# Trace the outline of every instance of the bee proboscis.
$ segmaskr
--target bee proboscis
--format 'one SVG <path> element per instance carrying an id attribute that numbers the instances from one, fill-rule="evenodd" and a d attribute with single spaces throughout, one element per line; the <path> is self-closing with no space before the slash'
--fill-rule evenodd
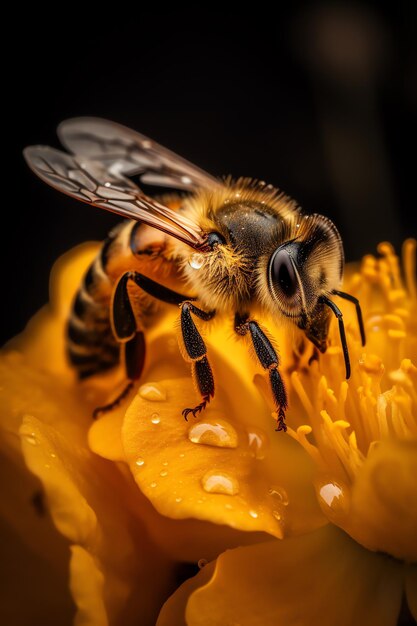
<path id="1" fill-rule="evenodd" d="M 183 409 L 185 419 L 191 413 L 195 416 L 204 409 L 214 395 L 214 379 L 205 343 L 194 320 L 209 321 L 216 315 L 233 315 L 236 334 L 249 337 L 260 365 L 267 371 L 277 416 L 277 430 L 286 430 L 287 393 L 279 369 L 279 358 L 273 343 L 251 312 L 269 313 L 279 320 L 287 320 L 301 329 L 319 351 L 326 351 L 331 312 L 337 316 L 346 369 L 346 378 L 350 377 L 350 363 L 342 313 L 331 297 L 338 296 L 355 304 L 362 343 L 365 337 L 360 306 L 356 298 L 339 290 L 343 275 L 344 257 L 340 235 L 332 222 L 322 215 L 303 215 L 294 201 L 270 185 L 247 178 L 218 180 L 145 136 L 112 122 L 96 118 L 75 118 L 63 122 L 58 129 L 59 138 L 69 153 L 44 146 L 32 146 L 25 149 L 25 157 L 32 170 L 49 185 L 82 201 L 116 213 L 128 219 L 111 232 L 85 275 L 74 301 L 67 328 L 67 350 L 69 359 L 81 380 L 114 367 L 123 358 L 128 386 L 113 402 L 96 410 L 96 414 L 114 407 L 126 396 L 134 381 L 139 380 L 144 365 L 146 329 L 152 324 L 157 306 L 178 305 L 180 310 L 182 352 L 189 362 L 201 401 L 197 406 Z M 130 179 L 134 175 L 143 183 L 188 192 L 154 199 L 148 196 Z"/>

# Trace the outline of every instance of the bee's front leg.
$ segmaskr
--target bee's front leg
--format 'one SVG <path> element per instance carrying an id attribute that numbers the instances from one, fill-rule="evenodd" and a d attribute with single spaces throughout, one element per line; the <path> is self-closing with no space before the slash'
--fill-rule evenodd
<path id="1" fill-rule="evenodd" d="M 268 370 L 270 383 L 272 392 L 276 405 L 278 425 L 276 430 L 281 430 L 286 431 L 287 427 L 285 423 L 285 411 L 288 405 L 286 390 L 281 376 L 278 369 L 279 365 L 279 358 L 271 342 L 266 335 L 257 322 L 253 320 L 249 320 L 249 314 L 240 315 L 236 313 L 234 328 L 238 334 L 243 336 L 250 332 L 252 342 L 257 358 L 264 369 Z"/>
<path id="2" fill-rule="evenodd" d="M 181 412 L 186 420 L 191 412 L 194 417 L 206 407 L 214 393 L 214 380 L 212 372 L 207 356 L 207 348 L 192 318 L 192 313 L 204 321 L 210 321 L 215 316 L 215 311 L 206 312 L 200 309 L 190 302 L 186 301 L 181 304 L 181 325 L 182 337 L 186 354 L 186 358 L 191 361 L 193 377 L 202 396 L 202 402 L 193 408 L 186 408 Z"/>

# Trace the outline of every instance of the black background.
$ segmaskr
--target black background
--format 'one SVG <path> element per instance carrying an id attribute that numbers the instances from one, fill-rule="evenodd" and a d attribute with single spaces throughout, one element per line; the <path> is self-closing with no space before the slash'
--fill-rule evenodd
<path id="1" fill-rule="evenodd" d="M 35 142 L 58 146 L 54 128 L 64 118 L 81 115 L 103 116 L 135 128 L 216 175 L 253 176 L 278 186 L 296 199 L 309 212 L 321 212 L 334 220 L 344 238 L 347 260 L 356 259 L 365 252 L 373 252 L 379 240 L 390 239 L 398 248 L 404 237 L 416 234 L 415 171 L 415 145 L 411 131 L 416 122 L 416 14 L 412 2 L 392 3 L 388 6 L 366 3 L 318 3 L 292 3 L 278 9 L 278 20 L 265 11 L 236 13 L 192 11 L 180 14 L 163 10 L 132 15 L 126 6 L 114 6 L 92 21 L 79 14 L 70 17 L 72 7 L 61 5 L 51 27 L 46 25 L 38 13 L 36 24 L 26 13 L 16 27 L 13 47 L 3 53 L 8 85 L 3 99 L 13 107 L 6 124 L 4 147 L 11 136 L 3 178 L 4 188 L 11 193 L 3 198 L 2 271 L 3 293 L 1 339 L 6 340 L 22 329 L 30 316 L 48 299 L 48 274 L 53 261 L 63 252 L 81 241 L 103 239 L 118 217 L 66 197 L 49 188 L 29 172 L 20 154 L 24 146 Z"/>

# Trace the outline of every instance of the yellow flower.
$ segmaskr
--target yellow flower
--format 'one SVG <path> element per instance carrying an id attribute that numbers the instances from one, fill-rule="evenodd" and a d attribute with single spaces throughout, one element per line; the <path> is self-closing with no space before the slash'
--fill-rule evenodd
<path id="1" fill-rule="evenodd" d="M 361 349 L 354 318 L 347 309 L 349 346 L 353 366 L 351 380 L 344 381 L 344 364 L 334 330 L 330 337 L 332 345 L 319 361 L 306 368 L 311 352 L 301 354 L 297 369 L 291 373 L 291 409 L 288 416 L 290 436 L 300 443 L 314 462 L 316 469 L 314 482 L 320 507 L 330 524 L 305 535 L 228 551 L 204 568 L 200 574 L 184 584 L 166 604 L 159 617 L 158 626 L 186 624 L 190 626 L 213 626 L 218 624 L 267 625 L 356 625 L 395 626 L 403 599 L 403 617 L 410 613 L 417 618 L 417 370 L 412 361 L 417 362 L 417 294 L 415 270 L 416 241 L 408 240 L 404 246 L 404 279 L 398 261 L 389 243 L 380 245 L 381 258 L 365 257 L 360 270 L 347 280 L 346 289 L 361 299 L 366 324 L 367 346 Z"/>
<path id="2" fill-rule="evenodd" d="M 175 326 L 176 310 L 169 314 L 148 334 L 149 358 L 136 394 L 115 410 L 92 423 L 92 410 L 112 397 L 122 373 L 110 374 L 83 384 L 77 383 L 64 358 L 64 327 L 73 294 L 97 247 L 85 245 L 56 264 L 50 306 L 38 315 L 2 356 L 0 363 L 3 390 L 1 450 L 7 462 L 7 497 L 2 504 L 9 528 L 45 559 L 31 559 L 27 552 L 20 557 L 43 575 L 42 561 L 49 561 L 44 583 L 56 590 L 55 623 L 69 623 L 72 602 L 65 591 L 66 545 L 51 529 L 42 507 L 49 509 L 54 525 L 71 546 L 69 587 L 77 609 L 77 624 L 151 624 L 178 580 L 178 562 L 211 562 L 173 594 L 160 613 L 158 625 L 196 624 L 395 624 L 404 590 L 411 610 L 416 615 L 416 491 L 412 478 L 416 460 L 416 373 L 409 359 L 417 360 L 416 293 L 413 263 L 415 243 L 406 243 L 406 289 L 402 282 L 397 260 L 388 246 L 382 247 L 383 260 L 365 259 L 360 273 L 353 275 L 347 288 L 361 298 L 367 323 L 368 345 L 361 350 L 353 311 L 344 306 L 352 365 L 352 380 L 344 382 L 344 367 L 336 329 L 332 327 L 329 351 L 310 366 L 311 346 L 266 322 L 280 347 L 290 393 L 289 436 L 275 432 L 267 386 L 244 343 L 233 338 L 232 327 L 214 326 L 206 338 L 217 384 L 215 400 L 198 420 L 185 423 L 180 413 L 195 397 L 188 367 L 177 352 Z M 37 590 L 38 616 L 47 616 L 48 593 Z M 24 471 L 21 453 L 27 466 L 40 483 Z"/>

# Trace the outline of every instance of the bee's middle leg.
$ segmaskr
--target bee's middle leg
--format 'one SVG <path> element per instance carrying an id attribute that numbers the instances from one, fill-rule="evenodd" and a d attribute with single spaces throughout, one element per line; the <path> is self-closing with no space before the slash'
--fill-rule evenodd
<path id="1" fill-rule="evenodd" d="M 277 430 L 287 431 L 287 427 L 285 423 L 285 412 L 288 404 L 286 390 L 282 378 L 278 369 L 279 363 L 279 358 L 274 347 L 264 332 L 256 321 L 250 320 L 248 314 L 243 315 L 236 314 L 234 326 L 236 333 L 243 336 L 249 333 L 251 337 L 252 342 L 257 358 L 264 369 L 268 370 L 269 374 L 270 385 L 276 406 L 277 416 Z"/>
<path id="2" fill-rule="evenodd" d="M 182 337 L 186 353 L 192 364 L 192 369 L 193 377 L 197 384 L 198 389 L 202 397 L 202 402 L 193 408 L 186 408 L 181 412 L 186 420 L 191 412 L 194 417 L 206 407 L 214 393 L 214 380 L 212 372 L 207 356 L 207 348 L 192 318 L 192 313 L 204 321 L 210 321 L 215 316 L 215 311 L 206 312 L 200 309 L 187 300 L 181 304 L 181 325 Z"/>

